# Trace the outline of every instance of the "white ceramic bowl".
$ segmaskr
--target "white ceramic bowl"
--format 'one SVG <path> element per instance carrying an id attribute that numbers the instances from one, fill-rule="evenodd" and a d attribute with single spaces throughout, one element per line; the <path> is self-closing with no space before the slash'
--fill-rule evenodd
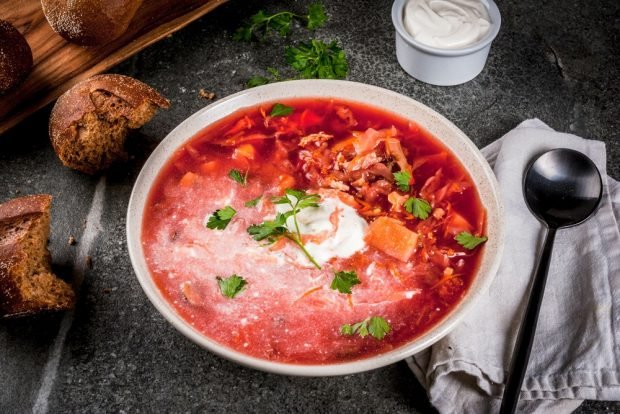
<path id="1" fill-rule="evenodd" d="M 488 33 L 476 43 L 466 47 L 457 49 L 442 49 L 429 46 L 416 41 L 405 28 L 403 20 L 405 6 L 409 0 L 395 0 L 392 9 L 392 19 L 396 34 L 396 53 L 398 62 L 405 71 L 416 79 L 433 85 L 448 86 L 461 84 L 469 81 L 476 77 L 484 68 L 492 42 L 498 34 L 501 24 L 501 16 L 497 5 L 491 0 L 481 0 L 487 5 L 491 25 Z"/>
<path id="2" fill-rule="evenodd" d="M 134 270 L 144 291 L 157 310 L 180 332 L 199 345 L 223 357 L 249 367 L 281 374 L 313 376 L 344 375 L 373 369 L 399 361 L 428 347 L 448 333 L 485 292 L 497 271 L 502 253 L 504 236 L 503 211 L 496 180 L 488 164 L 479 151 L 463 132 L 442 116 L 419 102 L 394 92 L 374 86 L 346 81 L 320 80 L 302 80 L 276 83 L 243 91 L 220 100 L 202 109 L 184 121 L 169 134 L 153 152 L 143 167 L 134 186 L 129 203 L 127 218 L 127 237 L 129 253 Z M 446 317 L 424 334 L 404 345 L 389 352 L 355 361 L 335 364 L 307 365 L 274 362 L 249 356 L 222 345 L 201 334 L 180 317 L 166 301 L 156 286 L 147 268 L 141 242 L 143 213 L 149 192 L 158 174 L 174 151 L 208 125 L 242 108 L 282 99 L 300 97 L 330 97 L 346 99 L 385 109 L 415 121 L 447 146 L 463 164 L 477 186 L 482 203 L 487 211 L 487 232 L 489 240 L 485 245 L 478 273 L 465 297 Z"/>

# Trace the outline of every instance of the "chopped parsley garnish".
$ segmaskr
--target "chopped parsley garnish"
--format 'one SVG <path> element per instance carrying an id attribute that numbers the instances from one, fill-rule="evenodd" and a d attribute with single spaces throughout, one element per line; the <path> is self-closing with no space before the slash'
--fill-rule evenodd
<path id="1" fill-rule="evenodd" d="M 335 275 L 330 287 L 332 289 L 337 290 L 341 293 L 350 294 L 352 293 L 351 288 L 356 285 L 361 283 L 355 271 L 340 271 L 335 273 Z"/>
<path id="2" fill-rule="evenodd" d="M 487 241 L 489 239 L 485 236 L 477 237 L 468 232 L 464 231 L 455 236 L 455 239 L 459 245 L 463 246 L 467 249 L 471 250 L 475 248 L 479 245 Z"/>
<path id="3" fill-rule="evenodd" d="M 253 199 L 247 201 L 243 204 L 247 207 L 255 207 L 259 203 L 262 198 L 262 195 L 259 195 L 259 196 Z"/>
<path id="4" fill-rule="evenodd" d="M 423 220 L 427 219 L 432 209 L 432 208 L 429 202 L 421 198 L 409 197 L 403 205 L 407 211 L 415 217 Z"/>
<path id="5" fill-rule="evenodd" d="M 299 72 L 301 78 L 308 79 L 312 78 L 329 79 L 344 79 L 348 72 L 348 62 L 344 51 L 333 41 L 328 44 L 320 40 L 314 39 L 307 43 L 301 42 L 295 47 L 291 46 L 286 48 L 285 54 L 287 62 L 291 65 L 292 68 Z"/>
<path id="6" fill-rule="evenodd" d="M 247 179 L 248 173 L 246 170 L 245 174 L 240 171 L 236 169 L 231 169 L 228 174 L 229 177 L 238 183 L 245 186 L 247 183 Z"/>
<path id="7" fill-rule="evenodd" d="M 405 171 L 400 171 L 393 174 L 396 184 L 399 189 L 400 190 L 404 192 L 409 192 L 410 190 L 411 174 Z"/>
<path id="8" fill-rule="evenodd" d="M 270 113 L 270 116 L 275 117 L 287 116 L 293 113 L 294 109 L 293 107 L 290 107 L 280 103 L 276 103 L 273 107 Z"/>
<path id="9" fill-rule="evenodd" d="M 356 334 L 363 338 L 370 334 L 372 336 L 376 339 L 379 340 L 383 339 L 391 330 L 389 323 L 383 318 L 379 316 L 375 316 L 364 319 L 363 321 L 353 324 L 343 324 L 340 329 L 341 334 L 349 336 Z"/>
<path id="10" fill-rule="evenodd" d="M 293 21 L 296 19 L 304 23 L 308 29 L 312 30 L 325 25 L 327 18 L 323 5 L 319 2 L 309 5 L 306 15 L 300 15 L 289 11 L 285 11 L 269 15 L 262 10 L 251 16 L 248 22 L 236 30 L 233 36 L 233 40 L 244 41 L 250 41 L 254 39 L 262 40 L 268 37 L 271 33 L 275 33 L 282 37 L 287 36 L 291 30 Z"/>
<path id="11" fill-rule="evenodd" d="M 229 223 L 236 213 L 236 211 L 231 206 L 227 206 L 217 210 L 209 217 L 206 227 L 210 229 L 217 229 L 222 230 L 226 228 Z"/>
<path id="12" fill-rule="evenodd" d="M 319 206 L 320 196 L 317 194 L 308 194 L 303 190 L 286 189 L 284 196 L 272 198 L 273 204 L 288 204 L 292 209 L 284 213 L 277 213 L 275 220 L 267 220 L 259 224 L 249 226 L 247 230 L 250 235 L 257 241 L 265 240 L 270 243 L 276 242 L 279 238 L 284 237 L 292 241 L 299 247 L 314 266 L 321 270 L 321 267 L 306 249 L 302 239 L 297 220 L 297 215 L 302 209 Z M 292 231 L 286 226 L 287 221 L 289 217 L 293 217 L 293 222 L 296 230 Z"/>
<path id="13" fill-rule="evenodd" d="M 247 281 L 241 277 L 235 274 L 234 274 L 227 278 L 223 278 L 219 276 L 216 277 L 220 290 L 223 296 L 227 297 L 232 299 L 244 289 L 247 284 Z"/>

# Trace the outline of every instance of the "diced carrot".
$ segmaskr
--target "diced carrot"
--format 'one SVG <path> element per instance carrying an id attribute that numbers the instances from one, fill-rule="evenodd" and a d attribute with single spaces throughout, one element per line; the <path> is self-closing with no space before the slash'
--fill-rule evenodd
<path id="1" fill-rule="evenodd" d="M 199 171 L 203 174 L 207 175 L 212 173 L 216 171 L 219 167 L 220 162 L 216 160 L 212 160 L 201 164 L 199 168 Z"/>
<path id="2" fill-rule="evenodd" d="M 405 227 L 399 220 L 383 216 L 378 218 L 369 225 L 366 240 L 368 244 L 389 255 L 404 262 L 408 261 L 416 249 L 418 234 Z"/>
<path id="3" fill-rule="evenodd" d="M 282 174 L 278 176 L 278 187 L 280 191 L 281 192 L 282 192 L 287 189 L 293 188 L 295 185 L 296 181 L 294 177 L 288 174 Z"/>
<path id="4" fill-rule="evenodd" d="M 354 306 L 352 298 L 352 296 L 353 295 L 349 294 L 345 296 L 347 296 L 347 301 L 350 308 L 353 308 Z"/>
<path id="5" fill-rule="evenodd" d="M 189 187 L 193 185 L 193 184 L 196 180 L 198 176 L 194 173 L 190 172 L 188 172 L 180 179 L 179 184 L 182 187 Z"/>
<path id="6" fill-rule="evenodd" d="M 201 298 L 199 294 L 191 283 L 192 282 L 184 282 L 181 286 L 181 291 L 184 297 L 190 304 L 195 305 L 199 305 L 201 302 Z"/>
<path id="7" fill-rule="evenodd" d="M 256 155 L 256 151 L 253 145 L 251 144 L 246 144 L 248 143 L 238 146 L 234 151 L 232 157 L 233 159 L 237 160 L 241 158 L 244 158 L 248 160 L 254 160 Z"/>

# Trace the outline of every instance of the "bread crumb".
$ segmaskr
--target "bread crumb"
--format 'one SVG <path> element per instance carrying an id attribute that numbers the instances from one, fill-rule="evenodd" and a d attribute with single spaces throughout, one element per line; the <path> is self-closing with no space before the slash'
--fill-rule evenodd
<path id="1" fill-rule="evenodd" d="M 72 246 L 76 244 L 77 242 L 77 241 L 73 235 L 70 235 L 68 240 L 68 244 Z"/>
<path id="2" fill-rule="evenodd" d="M 200 97 L 210 101 L 211 100 L 213 100 L 216 96 L 214 92 L 210 92 L 205 90 L 206 89 L 200 89 L 199 91 L 199 95 Z"/>

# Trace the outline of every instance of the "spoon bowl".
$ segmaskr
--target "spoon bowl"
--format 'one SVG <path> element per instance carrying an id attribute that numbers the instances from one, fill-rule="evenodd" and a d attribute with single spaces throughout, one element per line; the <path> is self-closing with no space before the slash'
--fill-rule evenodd
<path id="1" fill-rule="evenodd" d="M 537 218 L 550 227 L 561 228 L 577 225 L 589 218 L 595 211 L 599 204 L 602 193 L 602 180 L 596 165 L 587 157 L 578 151 L 562 148 L 549 151 L 541 155 L 533 162 L 525 173 L 524 186 L 524 193 L 526 202 L 530 210 Z"/>
<path id="2" fill-rule="evenodd" d="M 593 216 L 600 204 L 602 196 L 602 178 L 595 164 L 586 155 L 574 150 L 562 148 L 545 152 L 534 160 L 524 174 L 523 189 L 525 200 L 530 210 L 547 228 L 547 232 L 544 245 L 530 289 L 528 302 L 519 330 L 512 357 L 504 391 L 500 414 L 510 414 L 515 412 L 524 376 L 526 372 L 543 296 L 556 233 L 557 229 L 578 225 Z"/>

